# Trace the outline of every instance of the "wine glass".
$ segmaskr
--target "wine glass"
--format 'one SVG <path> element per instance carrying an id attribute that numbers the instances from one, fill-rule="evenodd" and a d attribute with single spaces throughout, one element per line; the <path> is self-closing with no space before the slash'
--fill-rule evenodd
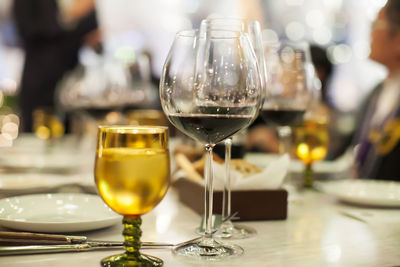
<path id="1" fill-rule="evenodd" d="M 252 45 L 257 61 L 259 67 L 261 88 L 263 99 L 265 96 L 265 86 L 267 74 L 262 39 L 261 28 L 258 21 L 250 20 L 244 20 L 236 18 L 209 18 L 202 21 L 200 31 L 203 33 L 212 30 L 228 30 L 239 31 L 247 34 Z M 225 179 L 223 195 L 222 212 L 223 223 L 219 227 L 215 235 L 217 237 L 223 238 L 240 239 L 247 238 L 255 235 L 256 233 L 255 229 L 246 226 L 234 225 L 230 219 L 226 219 L 231 217 L 231 184 L 230 173 L 231 169 L 230 167 L 232 144 L 232 137 L 228 137 L 224 142 L 225 148 Z"/>
<path id="2" fill-rule="evenodd" d="M 205 183 L 205 231 L 203 236 L 197 240 L 177 247 L 173 250 L 176 255 L 208 260 L 216 260 L 243 253 L 243 249 L 235 245 L 227 245 L 216 241 L 213 236 L 212 226 L 213 182 L 212 150 L 215 144 L 224 140 L 247 126 L 257 114 L 261 101 L 261 88 L 257 62 L 247 35 L 237 31 L 209 30 L 204 35 L 194 30 L 177 32 L 175 39 L 165 63 L 160 84 L 160 94 L 162 107 L 171 123 L 188 136 L 204 144 L 206 152 Z"/>
<path id="3" fill-rule="evenodd" d="M 123 229 L 125 253 L 115 255 L 105 258 L 101 261 L 102 266 L 162 266 L 162 260 L 152 256 L 140 254 L 141 216 L 154 208 L 162 199 L 167 192 L 170 180 L 170 162 L 168 144 L 168 128 L 159 126 L 100 126 L 98 132 L 98 140 L 95 167 L 95 179 L 98 192 L 106 204 L 116 212 L 124 216 L 123 220 L 124 230 Z"/>
<path id="4" fill-rule="evenodd" d="M 290 151 L 290 144 L 291 126 L 298 125 L 303 121 L 303 117 L 312 97 L 312 87 L 310 84 L 309 72 L 310 64 L 308 43 L 302 42 L 288 42 L 282 41 L 279 43 L 265 43 L 265 55 L 268 66 L 269 81 L 267 95 L 260 114 L 267 124 L 276 127 L 280 138 L 282 140 L 281 153 L 286 153 Z"/>
<path id="5" fill-rule="evenodd" d="M 312 79 L 313 75 L 313 69 L 310 58 L 309 45 L 305 42 L 299 42 L 282 41 L 275 43 L 264 43 L 265 53 L 269 77 L 267 95 L 260 113 L 267 125 L 276 127 L 280 143 L 280 154 L 291 153 L 292 126 L 300 125 L 303 121 L 304 115 L 311 102 L 313 95 Z M 296 187 L 289 172 L 284 182 L 284 187 L 291 192 L 290 196 L 295 195 Z"/>
<path id="6" fill-rule="evenodd" d="M 320 104 L 320 96 L 319 91 L 315 91 L 312 103 L 305 116 L 304 122 L 294 128 L 293 133 L 294 147 L 294 151 L 297 156 L 305 165 L 303 177 L 303 187 L 312 187 L 313 183 L 313 173 L 312 166 L 314 162 L 324 159 L 327 153 L 329 144 L 328 121 L 329 117 L 326 110 Z"/>

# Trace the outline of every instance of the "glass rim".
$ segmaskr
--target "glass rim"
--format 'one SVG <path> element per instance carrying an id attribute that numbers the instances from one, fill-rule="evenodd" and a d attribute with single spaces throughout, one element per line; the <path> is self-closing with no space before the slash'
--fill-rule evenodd
<path id="1" fill-rule="evenodd" d="M 217 17 L 213 18 L 207 18 L 202 20 L 201 23 L 205 22 L 208 23 L 213 23 L 220 22 L 220 25 L 228 25 L 234 22 L 238 24 L 241 24 L 241 26 L 246 26 L 253 25 L 261 29 L 260 23 L 258 20 L 252 19 L 243 18 L 233 17 Z"/>
<path id="2" fill-rule="evenodd" d="M 187 29 L 185 30 L 181 30 L 176 33 L 176 37 L 189 38 L 205 38 L 204 32 L 201 36 L 201 33 L 199 29 Z M 239 39 L 244 36 L 248 37 L 247 36 L 247 33 L 242 31 L 236 30 L 217 29 L 213 29 L 209 31 L 216 32 L 227 32 L 236 34 L 234 36 L 214 37 L 208 37 L 211 39 Z"/>
<path id="3" fill-rule="evenodd" d="M 112 132 L 119 133 L 117 132 L 124 133 L 129 133 L 133 134 L 138 133 L 138 134 L 149 133 L 164 133 L 168 131 L 168 127 L 166 126 L 143 125 L 142 125 L 99 125 L 98 128 L 99 131 Z"/>

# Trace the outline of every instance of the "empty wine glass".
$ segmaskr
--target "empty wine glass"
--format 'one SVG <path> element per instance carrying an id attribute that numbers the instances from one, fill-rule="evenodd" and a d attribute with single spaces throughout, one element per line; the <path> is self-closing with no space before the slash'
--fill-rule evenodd
<path id="1" fill-rule="evenodd" d="M 176 255 L 208 260 L 216 260 L 244 253 L 243 249 L 235 245 L 229 245 L 217 242 L 213 237 L 212 224 L 213 189 L 213 178 L 212 151 L 215 144 L 224 140 L 247 126 L 257 114 L 261 101 L 261 87 L 257 63 L 254 53 L 247 35 L 237 31 L 209 30 L 204 35 L 194 30 L 190 30 L 177 33 L 164 66 L 160 86 L 160 95 L 162 107 L 171 123 L 188 136 L 204 144 L 206 152 L 205 185 L 205 231 L 203 236 L 197 240 L 177 247 L 173 250 Z"/>
<path id="2" fill-rule="evenodd" d="M 258 63 L 262 94 L 263 99 L 265 96 L 265 85 L 267 76 L 262 39 L 261 28 L 258 21 L 248 20 L 244 20 L 236 18 L 210 18 L 202 21 L 200 30 L 201 34 L 211 30 L 230 30 L 242 32 L 247 34 L 251 43 Z M 215 235 L 216 236 L 222 238 L 241 239 L 250 237 L 255 235 L 256 233 L 255 229 L 246 226 L 234 225 L 230 219 L 226 219 L 231 217 L 231 188 L 230 167 L 232 143 L 232 138 L 230 137 L 224 141 L 225 149 L 225 179 L 223 195 L 222 212 L 223 223 L 219 227 Z"/>

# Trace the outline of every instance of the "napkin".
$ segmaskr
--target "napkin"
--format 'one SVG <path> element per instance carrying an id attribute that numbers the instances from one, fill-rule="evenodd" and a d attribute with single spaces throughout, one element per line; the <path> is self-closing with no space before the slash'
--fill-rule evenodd
<path id="1" fill-rule="evenodd" d="M 287 174 L 290 162 L 290 158 L 289 155 L 285 154 L 274 160 L 269 162 L 269 164 L 259 173 L 244 177 L 242 174 L 234 170 L 231 170 L 231 190 L 253 190 L 276 189 L 280 188 L 286 175 Z M 224 186 L 225 178 L 225 165 L 214 162 L 213 164 L 214 174 L 214 190 L 223 190 Z M 187 178 L 187 173 L 181 169 L 180 171 L 176 172 L 175 178 L 178 179 L 183 178 Z M 204 180 L 197 180 L 196 181 L 204 186 Z"/>

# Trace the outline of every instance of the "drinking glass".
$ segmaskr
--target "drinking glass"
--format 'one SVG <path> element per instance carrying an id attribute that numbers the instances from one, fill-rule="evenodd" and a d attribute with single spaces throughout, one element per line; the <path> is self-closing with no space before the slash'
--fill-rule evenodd
<path id="1" fill-rule="evenodd" d="M 60 114 L 58 114 L 54 108 L 50 107 L 41 107 L 34 110 L 33 115 L 33 128 L 36 136 L 41 139 L 50 141 L 50 143 L 61 137 L 65 133 L 65 128 L 61 118 Z"/>
<path id="2" fill-rule="evenodd" d="M 156 126 L 100 126 L 98 132 L 98 140 L 95 167 L 95 179 L 98 192 L 106 204 L 116 212 L 124 216 L 123 221 L 124 230 L 123 230 L 125 253 L 115 255 L 105 258 L 101 261 L 102 266 L 162 266 L 162 259 L 139 253 L 141 232 L 140 227 L 142 221 L 140 216 L 152 210 L 162 199 L 166 193 L 170 182 L 170 162 L 168 144 L 168 131 L 166 127 Z"/>
<path id="3" fill-rule="evenodd" d="M 292 138 L 292 128 L 302 123 L 304 119 L 304 115 L 311 102 L 314 93 L 312 84 L 313 72 L 313 68 L 308 44 L 305 42 L 299 42 L 282 41 L 274 43 L 268 42 L 264 43 L 266 63 L 267 63 L 269 79 L 267 86 L 267 95 L 260 113 L 267 125 L 276 127 L 280 143 L 279 148 L 281 154 L 289 153 L 291 156 Z M 284 186 L 289 192 L 289 196 L 292 200 L 296 193 L 297 185 L 289 172 L 284 182 Z"/>
<path id="4" fill-rule="evenodd" d="M 294 153 L 298 158 L 302 160 L 305 165 L 302 185 L 305 187 L 312 187 L 313 183 L 313 173 L 312 166 L 314 162 L 324 159 L 327 153 L 329 142 L 328 120 L 329 118 L 327 112 L 320 102 L 320 91 L 316 90 L 312 102 L 309 109 L 308 109 L 303 123 L 295 127 L 293 131 L 294 149 Z"/>
<path id="5" fill-rule="evenodd" d="M 200 30 L 203 34 L 211 30 L 230 30 L 242 32 L 247 34 L 251 43 L 258 63 L 261 87 L 262 98 L 264 99 L 265 95 L 265 86 L 267 74 L 266 66 L 264 58 L 264 52 L 262 40 L 261 28 L 258 21 L 250 20 L 244 20 L 236 18 L 210 18 L 202 21 Z M 224 142 L 225 148 L 225 179 L 223 195 L 222 212 L 223 223 L 219 227 L 215 235 L 217 237 L 235 239 L 241 239 L 250 237 L 255 235 L 256 233 L 255 229 L 246 226 L 234 225 L 230 219 L 226 219 L 231 217 L 231 188 L 230 167 L 232 144 L 232 137 L 228 137 Z"/>
<path id="6" fill-rule="evenodd" d="M 174 249 L 176 255 L 199 259 L 216 260 L 243 253 L 242 248 L 217 242 L 212 235 L 213 180 L 212 151 L 215 144 L 224 140 L 249 125 L 257 114 L 261 101 L 261 88 L 258 68 L 256 59 L 247 35 L 237 31 L 211 30 L 201 34 L 197 31 L 190 30 L 177 33 L 175 39 L 165 63 L 160 85 L 160 94 L 162 107 L 171 123 L 188 136 L 204 144 L 206 152 L 205 183 L 205 231 L 203 236 L 196 241 L 187 243 Z"/>
<path id="7" fill-rule="evenodd" d="M 267 94 L 261 111 L 261 115 L 267 124 L 276 127 L 281 142 L 280 153 L 288 153 L 290 149 L 291 127 L 302 123 L 305 112 L 312 98 L 312 89 L 310 75 L 312 70 L 310 60 L 308 43 L 302 42 L 287 42 L 283 41 L 279 43 L 265 43 L 265 53 L 268 69 L 269 78 Z"/>

